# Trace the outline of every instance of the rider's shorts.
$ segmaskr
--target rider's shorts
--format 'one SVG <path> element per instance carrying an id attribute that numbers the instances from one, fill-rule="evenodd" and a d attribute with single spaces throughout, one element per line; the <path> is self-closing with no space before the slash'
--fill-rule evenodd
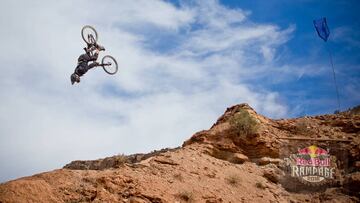
<path id="1" fill-rule="evenodd" d="M 78 65 L 75 70 L 76 74 L 80 76 L 82 76 L 84 74 L 88 71 L 88 67 L 87 67 L 83 65 Z"/>

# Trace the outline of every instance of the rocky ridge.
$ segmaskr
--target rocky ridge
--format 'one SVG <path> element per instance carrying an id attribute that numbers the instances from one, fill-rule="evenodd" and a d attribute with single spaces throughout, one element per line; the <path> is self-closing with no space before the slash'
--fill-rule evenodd
<path id="1" fill-rule="evenodd" d="M 179 148 L 156 151 L 148 154 L 120 155 L 92 161 L 75 161 L 68 164 L 61 169 L 26 177 L 0 184 L 0 203 L 15 202 L 131 202 L 135 203 L 148 202 L 204 202 L 208 203 L 227 202 L 360 202 L 360 115 L 351 111 L 344 112 L 339 114 L 275 120 L 267 118 L 258 114 L 247 104 L 241 104 L 228 108 L 225 112 L 210 129 L 196 133 Z M 288 175 L 288 168 L 286 160 L 299 149 L 315 144 L 318 148 L 329 149 L 329 153 L 336 158 L 336 176 L 324 184 L 305 184 L 298 179 Z M 234 129 L 233 118 L 245 111 L 256 123 L 256 132 L 246 133 Z"/>

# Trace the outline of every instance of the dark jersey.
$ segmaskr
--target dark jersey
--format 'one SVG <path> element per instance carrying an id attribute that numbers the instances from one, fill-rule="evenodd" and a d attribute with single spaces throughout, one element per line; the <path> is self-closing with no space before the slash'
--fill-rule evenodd
<path id="1" fill-rule="evenodd" d="M 96 53 L 93 55 L 91 55 L 87 53 L 80 55 L 78 59 L 78 66 L 76 68 L 75 72 L 80 76 L 81 76 L 87 72 L 90 69 L 96 66 L 98 64 L 96 63 L 95 63 L 87 64 L 92 61 L 96 61 L 98 57 L 98 54 Z"/>
<path id="2" fill-rule="evenodd" d="M 92 61 L 96 61 L 98 57 L 98 55 L 96 52 L 95 54 L 91 56 L 90 54 L 87 53 L 80 55 L 78 59 L 79 66 L 80 64 L 83 65 L 88 65 L 88 62 Z"/>

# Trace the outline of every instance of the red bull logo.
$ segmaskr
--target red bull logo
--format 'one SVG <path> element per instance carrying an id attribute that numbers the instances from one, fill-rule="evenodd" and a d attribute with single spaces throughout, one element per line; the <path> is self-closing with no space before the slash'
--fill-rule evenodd
<path id="1" fill-rule="evenodd" d="M 314 145 L 301 149 L 298 149 L 298 154 L 301 155 L 310 155 L 311 158 L 313 158 L 324 155 L 328 155 L 329 153 L 329 151 L 318 147 Z"/>
<path id="2" fill-rule="evenodd" d="M 314 145 L 301 149 L 298 149 L 298 152 L 296 160 L 297 165 L 304 166 L 321 166 L 326 167 L 330 166 L 330 161 L 331 163 L 329 152 L 329 150 L 326 150 L 318 147 Z"/>
<path id="3" fill-rule="evenodd" d="M 301 180 L 313 183 L 317 182 L 321 182 L 327 179 L 333 179 L 335 171 L 335 160 L 331 158 L 331 156 L 329 153 L 329 149 L 325 149 L 318 147 L 312 144 L 311 146 L 299 149 L 298 148 L 297 154 L 292 155 L 293 158 L 291 164 L 291 176 L 300 178 Z"/>

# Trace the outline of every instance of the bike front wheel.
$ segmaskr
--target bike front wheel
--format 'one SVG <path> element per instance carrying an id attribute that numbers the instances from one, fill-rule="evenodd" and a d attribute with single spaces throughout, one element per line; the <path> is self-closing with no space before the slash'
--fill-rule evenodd
<path id="1" fill-rule="evenodd" d="M 94 44 L 96 43 L 98 39 L 98 35 L 97 32 L 94 27 L 93 27 L 89 25 L 85 25 L 82 29 L 81 31 L 82 39 L 88 44 Z"/>
<path id="2" fill-rule="evenodd" d="M 114 57 L 110 56 L 111 55 L 107 55 L 102 58 L 102 66 L 105 72 L 111 75 L 112 75 L 116 74 L 118 70 L 118 66 L 117 62 Z"/>

